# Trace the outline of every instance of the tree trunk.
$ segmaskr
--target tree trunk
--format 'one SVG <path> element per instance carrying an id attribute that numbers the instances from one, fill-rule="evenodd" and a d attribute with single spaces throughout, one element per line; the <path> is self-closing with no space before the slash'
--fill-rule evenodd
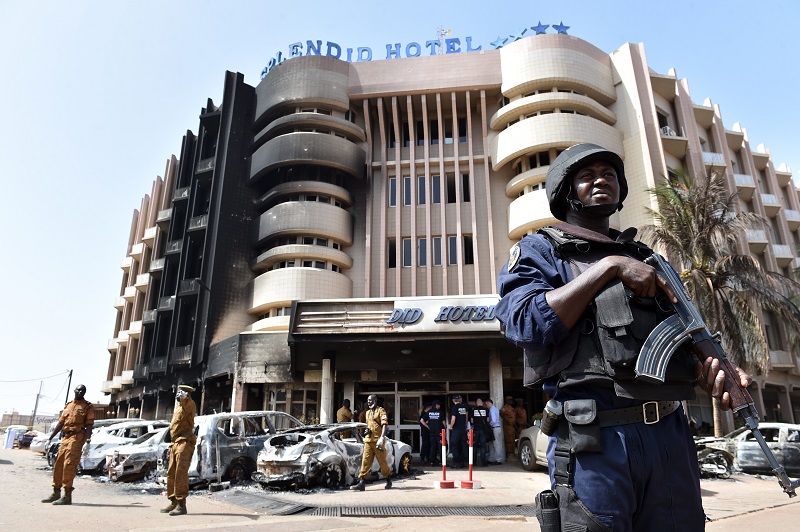
<path id="1" fill-rule="evenodd" d="M 724 434 L 723 425 L 723 418 L 722 411 L 719 406 L 719 399 L 712 398 L 713 417 L 714 429 L 714 437 L 722 437 Z"/>

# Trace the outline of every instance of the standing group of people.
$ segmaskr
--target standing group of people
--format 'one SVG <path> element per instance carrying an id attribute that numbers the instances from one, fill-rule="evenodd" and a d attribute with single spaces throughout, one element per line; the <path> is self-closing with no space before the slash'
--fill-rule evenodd
<path id="1" fill-rule="evenodd" d="M 95 419 L 93 405 L 85 400 L 86 387 L 81 384 L 74 389 L 74 400 L 66 405 L 48 439 L 49 443 L 58 432 L 62 431 L 62 440 L 53 470 L 52 482 L 53 492 L 41 502 L 56 505 L 71 505 L 74 479 L 78 470 L 83 444 L 90 442 Z M 173 516 L 186 514 L 186 500 L 189 489 L 188 472 L 195 446 L 194 421 L 196 413 L 196 405 L 190 394 L 196 390 L 189 385 L 178 385 L 176 395 L 176 404 L 170 425 L 171 440 L 167 478 L 167 493 L 170 503 L 160 511 Z"/>
<path id="2" fill-rule="evenodd" d="M 421 433 L 421 444 L 420 457 L 423 464 L 437 465 L 441 463 L 442 429 L 449 428 L 449 449 L 453 456 L 453 468 L 462 468 L 467 466 L 468 458 L 468 430 L 473 428 L 473 447 L 476 453 L 474 466 L 496 465 L 503 463 L 507 456 L 513 456 L 515 451 L 515 439 L 527 425 L 527 415 L 522 399 L 518 399 L 516 409 L 510 396 L 506 398 L 506 405 L 499 410 L 491 399 L 476 398 L 474 406 L 464 402 L 461 394 L 456 394 L 451 397 L 452 403 L 448 416 L 442 407 L 442 402 L 438 399 L 426 405 L 419 415 L 419 422 Z"/>

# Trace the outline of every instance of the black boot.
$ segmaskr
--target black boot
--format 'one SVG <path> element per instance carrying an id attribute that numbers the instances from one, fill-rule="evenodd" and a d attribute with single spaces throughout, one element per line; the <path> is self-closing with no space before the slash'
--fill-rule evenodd
<path id="1" fill-rule="evenodd" d="M 385 489 L 391 489 L 392 487 L 392 482 L 390 477 L 388 477 L 387 476 L 386 481 Z"/>
<path id="2" fill-rule="evenodd" d="M 365 482 L 363 478 L 359 478 L 357 483 L 351 486 L 349 490 L 360 491 L 364 491 L 365 489 Z"/>
<path id="3" fill-rule="evenodd" d="M 46 498 L 41 500 L 42 503 L 51 503 L 61 498 L 61 492 L 60 488 L 55 488 L 54 486 L 52 494 Z"/>
<path id="4" fill-rule="evenodd" d="M 73 489 L 69 488 L 66 488 L 62 497 L 51 504 L 56 505 L 71 505 L 72 501 L 71 496 Z"/>
<path id="5" fill-rule="evenodd" d="M 171 516 L 183 515 L 187 515 L 186 502 L 187 501 L 183 500 L 181 501 L 176 501 L 176 507 L 171 511 L 167 514 Z"/>
<path id="6" fill-rule="evenodd" d="M 161 513 L 169 513 L 176 508 L 178 504 L 176 500 L 174 498 L 170 498 L 170 504 L 167 506 L 161 509 L 160 510 Z"/>

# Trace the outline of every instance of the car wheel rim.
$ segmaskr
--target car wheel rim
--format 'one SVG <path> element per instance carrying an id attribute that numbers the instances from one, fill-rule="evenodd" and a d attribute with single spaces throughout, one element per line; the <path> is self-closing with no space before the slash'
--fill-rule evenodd
<path id="1" fill-rule="evenodd" d="M 520 458 L 521 462 L 525 465 L 529 465 L 531 460 L 531 452 L 529 448 L 530 447 L 524 446 L 523 447 L 520 454 Z"/>

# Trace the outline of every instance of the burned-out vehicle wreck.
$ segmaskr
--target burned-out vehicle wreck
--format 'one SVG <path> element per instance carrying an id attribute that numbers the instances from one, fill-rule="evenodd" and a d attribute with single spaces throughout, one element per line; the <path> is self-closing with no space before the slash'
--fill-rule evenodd
<path id="1" fill-rule="evenodd" d="M 302 422 L 287 413 L 278 411 L 245 411 L 241 412 L 212 414 L 196 417 L 194 431 L 197 441 L 194 453 L 189 468 L 189 484 L 194 487 L 213 482 L 228 480 L 234 483 L 249 480 L 251 473 L 256 470 L 256 458 L 265 440 L 286 430 L 304 426 Z M 158 462 L 159 476 L 167 475 L 169 452 L 167 448 L 159 458 Z"/>
<path id="2" fill-rule="evenodd" d="M 263 486 L 270 488 L 294 488 L 318 486 L 335 489 L 351 483 L 357 478 L 361 465 L 364 446 L 361 434 L 367 425 L 363 423 L 339 423 L 308 426 L 283 432 L 268 439 L 258 454 L 256 471 L 250 477 Z M 405 474 L 411 471 L 412 448 L 404 442 L 386 438 L 387 462 L 394 474 Z M 378 461 L 374 460 L 371 475 L 380 475 Z"/>

